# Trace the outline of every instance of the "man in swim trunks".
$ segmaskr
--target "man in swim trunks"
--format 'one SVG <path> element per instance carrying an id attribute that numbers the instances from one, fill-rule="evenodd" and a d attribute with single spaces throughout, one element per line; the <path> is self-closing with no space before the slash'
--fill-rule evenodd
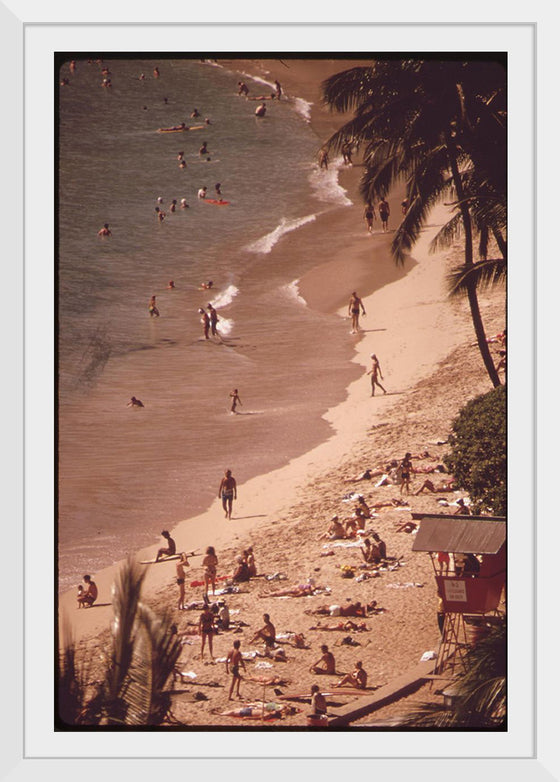
<path id="1" fill-rule="evenodd" d="M 321 649 L 322 655 L 320 659 L 310 667 L 309 671 L 318 674 L 327 674 L 332 675 L 336 673 L 336 668 L 334 655 L 329 650 L 327 645 L 321 645 Z"/>
<path id="2" fill-rule="evenodd" d="M 259 639 L 264 641 L 267 654 L 275 645 L 276 639 L 275 626 L 271 623 L 269 614 L 265 613 L 263 616 L 264 626 L 256 632 L 251 640 L 252 643 Z"/>
<path id="3" fill-rule="evenodd" d="M 390 214 L 390 208 L 388 203 L 383 196 L 378 205 L 379 214 L 382 222 L 382 227 L 383 231 L 388 231 L 388 218 Z"/>
<path id="4" fill-rule="evenodd" d="M 208 310 L 210 321 L 211 331 L 212 335 L 217 335 L 217 324 L 219 319 L 216 311 L 212 304 L 208 302 Z"/>
<path id="5" fill-rule="evenodd" d="M 229 668 L 231 664 L 232 680 L 228 699 L 231 700 L 235 686 L 237 685 L 237 695 L 239 699 L 241 697 L 239 692 L 241 677 L 239 671 L 240 664 L 246 671 L 246 667 L 240 651 L 240 640 L 234 640 L 233 647 L 228 654 L 226 660 L 226 674 L 229 674 Z"/>
<path id="6" fill-rule="evenodd" d="M 176 552 L 176 546 L 175 541 L 171 538 L 170 533 L 166 530 L 162 530 L 161 534 L 167 541 L 167 547 L 159 549 L 156 556 L 156 562 L 159 561 L 160 557 L 166 556 L 173 556 Z"/>
<path id="7" fill-rule="evenodd" d="M 356 292 L 352 292 L 348 307 L 348 315 L 352 317 L 352 333 L 354 334 L 359 331 L 359 322 L 360 308 L 365 317 L 366 312 L 362 301 Z"/>
<path id="8" fill-rule="evenodd" d="M 156 296 L 154 295 L 150 298 L 149 305 L 149 313 L 152 318 L 154 316 L 159 317 L 160 314 L 156 304 Z"/>
<path id="9" fill-rule="evenodd" d="M 225 512 L 225 517 L 231 519 L 233 499 L 237 499 L 237 486 L 235 478 L 232 475 L 231 470 L 227 469 L 225 475 L 220 484 L 218 495 L 222 500 L 222 505 Z"/>

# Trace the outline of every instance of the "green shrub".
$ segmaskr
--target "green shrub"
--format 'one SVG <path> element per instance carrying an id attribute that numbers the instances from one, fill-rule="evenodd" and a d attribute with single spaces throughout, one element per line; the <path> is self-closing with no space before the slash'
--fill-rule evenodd
<path id="1" fill-rule="evenodd" d="M 455 477 L 459 486 L 468 492 L 472 502 L 471 509 L 477 513 L 491 513 L 495 515 L 506 516 L 507 498 L 506 393 L 503 385 L 472 400 L 462 409 L 453 424 L 449 441 L 452 451 L 444 457 L 444 464 Z"/>

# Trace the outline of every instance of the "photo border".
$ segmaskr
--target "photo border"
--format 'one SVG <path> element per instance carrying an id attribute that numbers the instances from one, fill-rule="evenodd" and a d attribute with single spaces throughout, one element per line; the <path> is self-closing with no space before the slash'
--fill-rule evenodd
<path id="1" fill-rule="evenodd" d="M 10 291 L 8 314 L 14 317 L 16 323 L 21 325 L 21 332 L 16 328 L 16 339 L 8 346 L 7 353 L 13 381 L 9 389 L 3 388 L 4 409 L 12 411 L 7 422 L 7 430 L 13 437 L 15 458 L 8 463 L 8 483 L 15 495 L 12 511 L 21 524 L 15 537 L 23 553 L 30 531 L 25 524 L 24 490 L 26 495 L 32 488 L 24 484 L 26 471 L 22 465 L 26 455 L 24 445 L 31 437 L 30 427 L 34 421 L 35 411 L 31 417 L 27 411 L 24 418 L 22 401 L 25 395 L 27 402 L 27 382 L 32 371 L 22 344 L 27 335 L 26 323 L 30 314 L 25 308 L 24 276 L 26 272 L 25 264 L 24 223 L 24 188 L 25 162 L 23 152 L 23 139 L 26 126 L 30 119 L 24 116 L 24 69 L 13 65 L 23 65 L 25 27 L 40 24 L 58 25 L 45 19 L 45 14 L 55 13 L 53 7 L 39 9 L 41 21 L 37 22 L 19 17 L 8 10 L 5 4 L 0 6 L 0 24 L 4 47 L 3 59 L 12 67 L 3 71 L 12 74 L 9 83 L 5 85 L 7 106 L 13 107 L 11 128 L 3 131 L 5 147 L 13 151 L 14 155 L 6 156 L 7 178 L 11 185 L 9 194 L 3 191 L 2 196 L 3 206 L 2 215 L 10 215 L 10 231 L 6 233 L 7 247 L 11 249 L 7 257 L 19 260 L 5 268 L 6 289 Z M 7 561 L 4 566 L 4 576 L 9 578 L 4 589 L 4 595 L 14 594 L 17 599 L 6 601 L 4 608 L 4 623 L 18 640 L 8 653 L 16 652 L 12 658 L 5 662 L 4 670 L 13 672 L 13 676 L 6 676 L 6 703 L 11 705 L 10 714 L 3 714 L 2 719 L 5 723 L 4 737 L 11 737 L 5 744 L 5 757 L 0 768 L 16 778 L 27 779 L 41 770 L 60 762 L 59 775 L 63 778 L 67 771 L 73 774 L 79 773 L 84 779 L 85 761 L 92 759 L 84 757 L 32 758 L 26 755 L 24 728 L 24 704 L 26 699 L 23 663 L 37 653 L 37 642 L 24 611 L 25 591 L 18 588 L 28 582 L 29 574 L 24 571 L 25 563 L 17 558 Z M 399 771 L 418 777 L 419 773 L 452 773 L 456 781 L 465 778 L 471 779 L 473 773 L 481 773 L 482 779 L 487 777 L 481 770 L 495 767 L 492 772 L 525 775 L 530 774 L 533 779 L 550 779 L 551 767 L 557 759 L 553 734 L 552 711 L 545 712 L 553 693 L 547 688 L 543 688 L 542 681 L 536 705 L 534 730 L 535 752 L 531 758 L 521 760 L 517 758 L 474 758 L 467 756 L 462 758 L 462 763 L 458 765 L 455 758 L 359 758 L 345 755 L 340 758 L 289 758 L 283 755 L 282 759 L 287 763 L 303 770 L 312 762 L 314 771 L 323 774 L 340 773 L 346 760 L 352 759 L 353 769 L 358 770 L 355 764 L 366 766 L 374 761 L 376 772 L 394 774 Z M 538 550 L 539 557 L 535 564 L 539 594 L 539 613 L 541 617 L 550 615 L 551 604 L 545 608 L 550 597 L 550 570 L 543 573 L 544 548 Z M 535 661 L 550 662 L 551 666 L 542 669 L 554 671 L 552 654 L 553 644 L 551 637 L 548 644 L 543 641 L 550 629 L 541 622 L 538 635 L 540 642 L 537 648 L 537 632 L 533 635 L 535 647 Z M 190 771 L 207 771 L 209 760 L 223 764 L 228 761 L 227 773 L 230 778 L 234 778 L 231 758 L 189 758 Z M 529 344 L 532 350 L 525 367 L 525 372 L 532 374 L 533 396 L 541 401 L 542 397 L 536 383 L 537 379 L 536 352 L 534 344 Z M 156 759 L 122 758 L 106 760 L 110 766 L 122 761 L 138 763 L 140 772 L 148 771 L 152 774 Z M 533 193 L 532 208 L 535 228 L 539 227 L 537 211 L 536 179 L 531 189 Z M 535 45 L 533 56 L 535 71 L 538 60 L 538 52 L 536 46 L 537 22 L 526 22 L 525 25 L 533 28 Z M 538 431 L 537 409 L 533 406 L 532 430 L 534 439 Z M 536 241 L 535 237 L 534 244 L 534 291 L 537 298 Z M 100 772 L 106 761 L 94 754 L 96 775 Z M 533 474 L 535 490 L 540 486 L 536 467 L 529 471 Z M 537 118 L 535 83 L 532 109 L 535 123 Z M 537 300 L 535 298 L 536 324 L 542 322 L 543 315 L 536 309 Z M 536 507 L 534 517 L 535 544 L 539 542 L 537 536 Z M 381 22 L 361 22 L 362 25 L 381 26 Z M 180 759 L 169 758 L 165 764 L 181 763 Z M 553 549 L 547 530 L 547 551 Z M 179 23 L 188 27 L 198 23 L 189 21 Z M 318 769 L 317 762 L 324 763 L 328 770 Z M 114 26 L 117 22 L 100 22 L 97 24 Z M 8 584 L 16 584 L 16 589 L 8 590 Z M 303 26 L 298 21 L 286 25 Z M 245 763 L 250 758 L 234 758 Z M 535 164 L 534 173 L 537 173 L 535 147 L 534 152 Z M 536 682 L 536 664 L 532 679 Z M 21 205 L 21 209 L 14 209 L 14 203 Z M 257 762 L 271 761 L 272 756 Z M 427 763 L 433 763 L 433 768 L 427 769 Z M 507 26 L 509 22 L 501 22 L 500 25 Z M 465 759 L 469 761 L 467 771 Z M 155 26 L 148 21 L 147 26 Z M 334 22 L 337 27 L 345 27 Z M 537 444 L 533 438 L 533 448 Z M 97 735 L 91 739 L 96 742 Z M 47 390 L 47 399 L 51 392 Z M 184 734 L 186 741 L 189 734 Z"/>

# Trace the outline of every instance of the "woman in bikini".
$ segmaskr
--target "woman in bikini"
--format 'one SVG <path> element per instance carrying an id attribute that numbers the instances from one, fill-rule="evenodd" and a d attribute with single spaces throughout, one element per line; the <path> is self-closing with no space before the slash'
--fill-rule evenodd
<path id="1" fill-rule="evenodd" d="M 215 594 L 215 585 L 217 569 L 218 559 L 215 553 L 214 547 L 209 546 L 206 551 L 206 555 L 203 560 L 202 564 L 204 568 L 204 572 L 205 594 L 208 595 L 208 588 L 211 583 L 212 587 L 212 593 Z"/>

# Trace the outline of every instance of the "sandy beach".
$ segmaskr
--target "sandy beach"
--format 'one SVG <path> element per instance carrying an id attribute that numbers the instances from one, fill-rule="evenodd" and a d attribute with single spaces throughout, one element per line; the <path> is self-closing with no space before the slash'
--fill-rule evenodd
<path id="1" fill-rule="evenodd" d="M 440 512 L 442 498 L 452 505 L 462 493 L 400 495 L 398 486 L 375 486 L 375 480 L 347 482 L 367 469 L 378 469 L 407 453 L 430 455 L 412 461 L 417 469 L 441 463 L 453 419 L 467 400 L 491 389 L 476 346 L 467 302 L 447 298 L 446 274 L 459 258 L 459 249 L 430 255 L 429 243 L 446 217 L 446 207 L 438 206 L 404 266 L 396 268 L 389 251 L 391 233 L 382 234 L 378 220 L 371 236 L 366 230 L 358 187 L 362 169 L 358 162 L 342 171 L 339 180 L 353 202 L 285 236 L 276 249 L 280 264 L 283 254 L 314 254 L 318 264 L 298 280 L 298 292 L 311 309 L 340 316 L 340 329 L 348 333 L 349 361 L 356 366 L 345 399 L 324 414 L 333 434 L 324 442 L 275 471 L 254 478 L 240 485 L 231 520 L 225 519 L 218 496 L 206 511 L 170 529 L 179 551 L 217 549 L 219 575 L 231 575 L 237 554 L 252 544 L 260 577 L 225 595 L 233 621 L 242 620 L 241 633 L 223 632 L 214 637 L 214 655 L 223 659 L 237 638 L 243 652 L 263 650 L 249 641 L 268 611 L 278 634 L 286 634 L 286 662 L 275 662 L 259 655 L 247 661 L 247 677 L 275 675 L 282 679 L 282 692 L 307 691 L 318 678 L 308 669 L 320 656 L 320 645 L 326 643 L 335 655 L 337 672 L 346 673 L 361 659 L 373 691 L 417 665 L 425 651 L 437 650 L 439 634 L 436 618 L 435 583 L 428 555 L 411 553 L 412 536 L 398 529 L 416 511 Z M 200 639 L 186 634 L 179 669 L 196 674 L 190 683 L 183 679 L 174 684 L 172 715 L 185 726 L 250 727 L 253 721 L 227 717 L 229 680 L 222 662 L 199 661 Z M 236 62 L 237 70 L 280 79 L 286 96 L 297 95 L 311 102 L 311 125 L 323 141 L 344 120 L 320 105 L 320 82 L 328 75 L 351 65 L 348 61 L 301 60 L 284 67 L 277 61 Z M 107 647 L 112 614 L 111 588 L 119 563 L 93 575 L 100 591 L 96 607 L 77 611 L 74 590 L 59 597 L 60 627 L 68 617 L 78 649 L 92 660 L 92 684 L 96 676 L 95 662 Z M 378 506 L 365 530 L 379 533 L 396 564 L 366 579 L 358 544 L 319 540 L 334 513 L 344 520 L 353 514 L 352 491 L 361 494 L 371 508 Z M 178 611 L 174 561 L 148 567 L 142 599 L 156 610 L 172 609 L 181 633 L 197 624 L 200 610 Z M 320 606 L 351 601 L 376 602 L 383 611 L 365 619 L 363 631 L 351 634 L 354 643 L 342 643 L 348 633 L 320 628 L 334 620 L 312 613 Z M 498 288 L 479 297 L 487 335 L 504 328 L 505 293 Z M 352 290 L 361 295 L 366 312 L 358 335 L 349 334 L 348 299 Z M 318 593 L 310 597 L 267 597 L 275 589 L 304 583 L 313 578 Z M 368 375 L 372 352 L 379 356 L 386 395 L 379 389 L 373 398 Z M 201 578 L 200 558 L 193 557 L 187 576 L 187 601 L 201 600 L 201 589 L 188 584 Z M 306 704 L 300 704 L 296 712 L 266 725 L 300 727 L 306 723 Z M 262 697 L 262 685 L 246 680 L 240 687 L 245 701 Z M 398 223 L 401 195 L 397 190 L 389 196 L 392 228 Z M 157 545 L 133 553 L 137 560 L 152 559 Z M 291 634 L 304 634 L 305 648 L 294 648 Z M 411 493 L 420 486 L 426 475 L 413 475 Z M 397 705 L 376 711 L 376 718 L 399 710 Z M 339 695 L 336 703 L 346 703 L 355 695 Z M 380 507 L 395 498 L 407 504 Z M 354 575 L 342 577 L 347 565 Z M 331 686 L 336 678 L 320 677 Z"/>

